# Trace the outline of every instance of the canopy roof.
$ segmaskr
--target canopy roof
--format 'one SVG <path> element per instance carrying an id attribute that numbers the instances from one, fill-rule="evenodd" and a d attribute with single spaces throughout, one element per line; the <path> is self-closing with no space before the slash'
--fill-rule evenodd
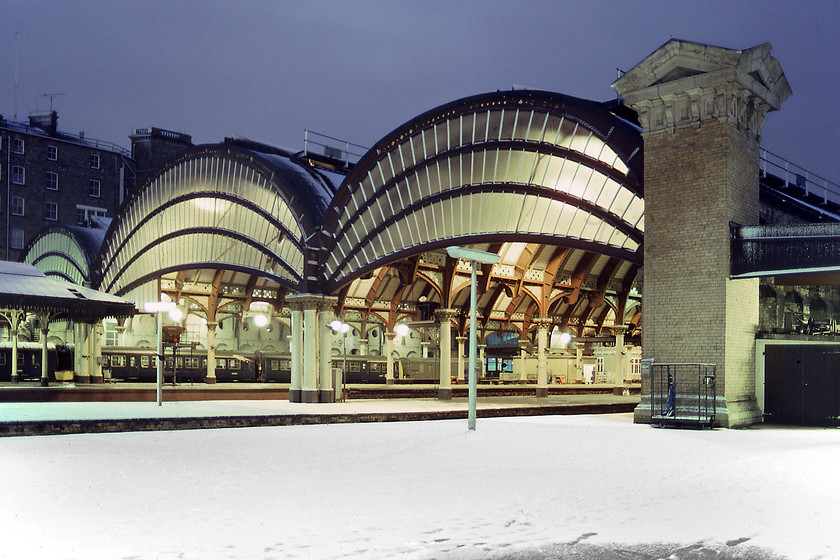
<path id="1" fill-rule="evenodd" d="M 135 312 L 134 304 L 116 296 L 91 289 L 50 278 L 30 264 L 0 261 L 0 309 L 21 311 L 34 313 L 45 312 L 55 317 L 89 321 L 110 317 L 122 318 L 132 316 Z"/>

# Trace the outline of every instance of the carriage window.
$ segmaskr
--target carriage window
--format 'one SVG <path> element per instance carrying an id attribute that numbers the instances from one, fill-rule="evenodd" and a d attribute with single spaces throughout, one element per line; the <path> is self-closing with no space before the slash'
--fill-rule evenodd
<path id="1" fill-rule="evenodd" d="M 187 358 L 185 359 L 186 367 L 189 369 L 198 369 L 199 365 L 199 359 L 197 358 Z"/>
<path id="2" fill-rule="evenodd" d="M 6 354 L 4 353 L 0 353 L 0 365 L 6 365 Z"/>
<path id="3" fill-rule="evenodd" d="M 112 367 L 124 367 L 126 362 L 126 357 L 121 355 L 114 355 L 116 356 L 112 356 L 111 361 Z"/>
<path id="4" fill-rule="evenodd" d="M 129 362 L 131 367 L 135 367 L 136 365 L 136 359 L 134 356 L 130 356 L 132 357 L 129 357 Z"/>
<path id="5" fill-rule="evenodd" d="M 279 368 L 279 363 L 280 361 L 276 359 L 272 359 L 271 361 L 270 359 L 270 369 L 273 371 L 277 371 Z"/>
<path id="6" fill-rule="evenodd" d="M 33 354 L 32 357 L 32 365 L 36 366 L 40 365 L 40 355 L 38 354 Z"/>
<path id="7" fill-rule="evenodd" d="M 361 370 L 360 365 L 361 367 L 361 363 L 356 361 L 351 361 L 348 366 L 348 370 L 352 372 L 358 372 Z"/>
<path id="8" fill-rule="evenodd" d="M 175 359 L 175 363 L 178 368 L 182 368 L 183 366 L 183 358 L 181 357 L 176 357 Z"/>
<path id="9" fill-rule="evenodd" d="M 226 368 L 226 359 L 221 358 L 217 358 L 216 361 L 216 367 L 222 369 Z"/>
<path id="10" fill-rule="evenodd" d="M 165 361 L 166 365 L 166 367 L 170 369 L 173 367 L 174 363 L 174 359 L 171 357 L 167 357 Z"/>
<path id="11" fill-rule="evenodd" d="M 149 366 L 149 356 L 140 356 L 140 366 L 143 368 L 148 368 Z"/>
<path id="12" fill-rule="evenodd" d="M 240 369 L 240 361 L 236 359 L 230 359 L 229 361 L 230 369 Z"/>
<path id="13" fill-rule="evenodd" d="M 281 366 L 284 371 L 290 371 L 291 369 L 291 360 L 283 360 Z"/>

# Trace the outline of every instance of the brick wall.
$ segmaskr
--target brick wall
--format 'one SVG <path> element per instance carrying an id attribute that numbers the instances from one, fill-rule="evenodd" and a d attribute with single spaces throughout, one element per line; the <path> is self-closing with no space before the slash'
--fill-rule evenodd
<path id="1" fill-rule="evenodd" d="M 754 412 L 754 336 L 758 321 L 758 280 L 729 280 L 730 253 L 729 223 L 758 224 L 758 142 L 730 123 L 711 120 L 675 130 L 656 132 L 645 136 L 645 187 L 646 217 L 644 287 L 645 321 L 643 335 L 643 356 L 661 362 L 696 362 L 717 364 L 718 395 L 725 397 L 729 424 L 739 423 Z"/>

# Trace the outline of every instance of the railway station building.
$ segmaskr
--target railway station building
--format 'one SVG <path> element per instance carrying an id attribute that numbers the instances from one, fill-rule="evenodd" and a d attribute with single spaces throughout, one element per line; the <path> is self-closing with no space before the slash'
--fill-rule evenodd
<path id="1" fill-rule="evenodd" d="M 217 354 L 273 353 L 288 366 L 291 402 L 332 402 L 338 393 L 333 363 L 346 355 L 375 357 L 386 384 L 422 378 L 422 371 L 406 371 L 400 358 L 433 364 L 439 398 L 451 398 L 452 384 L 464 381 L 471 264 L 448 256 L 446 247 L 465 246 L 499 255 L 498 263 L 479 267 L 478 330 L 482 377 L 532 384 L 540 397 L 556 384 L 606 382 L 622 392 L 641 383 L 642 401 L 635 418 L 644 423 L 654 412 L 641 360 L 716 364 L 718 424 L 742 426 L 762 419 L 756 379 L 756 336 L 762 324 L 772 330 L 785 323 L 787 298 L 798 293 L 763 279 L 731 277 L 730 240 L 733 224 L 747 226 L 766 221 L 837 221 L 834 209 L 787 193 L 798 181 L 767 174 L 768 157 L 758 146 L 765 113 L 778 109 L 791 90 L 768 44 L 740 51 L 671 39 L 616 82 L 617 101 L 596 102 L 552 92 L 517 89 L 475 95 L 437 107 L 397 127 L 352 163 L 336 148 L 296 153 L 244 139 L 188 147 L 149 173 L 112 219 L 93 222 L 93 228 L 60 227 L 45 231 L 28 246 L 23 259 L 48 273 L 133 301 L 141 312 L 146 302 L 171 300 L 182 312 L 166 331 L 206 352 L 205 382 L 217 380 Z M 155 317 L 142 314 L 106 324 L 104 340 L 116 346 L 152 347 Z M 86 373 L 92 380 L 103 378 L 101 363 Z"/>

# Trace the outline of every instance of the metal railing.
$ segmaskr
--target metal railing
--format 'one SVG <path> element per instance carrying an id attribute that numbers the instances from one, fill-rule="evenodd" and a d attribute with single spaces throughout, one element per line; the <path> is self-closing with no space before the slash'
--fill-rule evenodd
<path id="1" fill-rule="evenodd" d="M 759 155 L 760 172 L 762 177 L 773 175 L 783 180 L 786 184 L 798 187 L 804 191 L 805 196 L 813 196 L 822 200 L 824 204 L 833 203 L 840 204 L 840 185 L 805 169 L 765 149 L 760 148 Z"/>
<path id="2" fill-rule="evenodd" d="M 312 155 L 321 155 L 341 161 L 349 165 L 355 164 L 368 150 L 369 148 L 340 139 L 305 129 L 304 132 L 304 156 Z M 320 151 L 313 151 L 315 149 Z"/>

